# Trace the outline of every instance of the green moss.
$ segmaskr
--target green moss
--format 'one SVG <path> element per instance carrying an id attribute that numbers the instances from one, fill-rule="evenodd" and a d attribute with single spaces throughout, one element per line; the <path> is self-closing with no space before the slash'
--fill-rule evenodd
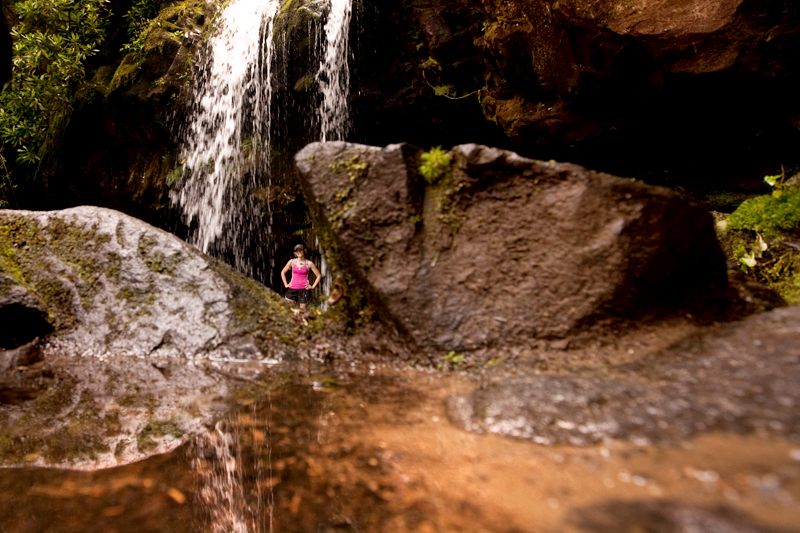
<path id="1" fill-rule="evenodd" d="M 421 158 L 423 163 L 419 167 L 420 172 L 429 184 L 426 191 L 426 206 L 423 212 L 423 222 L 432 229 L 437 221 L 449 226 L 452 235 L 459 231 L 462 221 L 462 217 L 457 207 L 460 194 L 464 186 L 463 182 L 457 177 L 448 154 L 437 147 L 430 151 L 422 154 Z M 428 232 L 438 236 L 438 231 Z"/>
<path id="2" fill-rule="evenodd" d="M 143 452 L 154 449 L 158 444 L 155 439 L 159 439 L 168 436 L 178 439 L 183 436 L 185 432 L 173 421 L 161 421 L 155 420 L 148 423 L 140 432 L 137 437 L 137 445 L 139 450 Z"/>
<path id="3" fill-rule="evenodd" d="M 338 160 L 333 163 L 328 164 L 328 168 L 337 173 L 346 172 L 349 180 L 354 181 L 367 175 L 369 166 L 369 163 L 361 160 L 359 155 L 357 154 L 348 159 L 342 159 Z"/>
<path id="4" fill-rule="evenodd" d="M 132 53 L 128 53 L 123 59 L 120 65 L 115 72 L 113 76 L 109 88 L 104 92 L 108 93 L 127 85 L 136 77 L 140 68 L 144 61 L 140 55 Z"/>
<path id="5" fill-rule="evenodd" d="M 183 30 L 174 24 L 164 21 L 161 26 L 151 29 L 146 38 L 144 44 L 144 49 L 145 53 L 155 49 L 161 53 L 168 41 L 176 44 L 181 44 L 183 38 L 178 38 L 176 34 L 182 34 Z"/>
<path id="6" fill-rule="evenodd" d="M 0 227 L 0 268 L 40 299 L 48 310 L 48 320 L 56 329 L 70 325 L 75 321 L 72 311 L 72 293 L 68 285 L 75 287 L 83 305 L 91 307 L 96 291 L 95 284 L 98 278 L 95 266 L 98 260 L 94 255 L 99 247 L 111 239 L 109 235 L 98 234 L 95 230 L 82 228 L 55 218 L 50 223 L 45 233 L 36 221 L 27 217 L 5 216 L 4 224 Z M 59 256 L 70 269 L 56 275 L 45 268 L 46 256 L 51 254 Z"/>
<path id="7" fill-rule="evenodd" d="M 184 259 L 180 251 L 168 256 L 159 251 L 153 251 L 158 242 L 155 238 L 149 235 L 143 235 L 140 239 L 138 248 L 140 256 L 148 268 L 155 273 L 173 276 L 175 267 Z"/>
<path id="8" fill-rule="evenodd" d="M 744 201 L 728 218 L 728 228 L 733 229 L 741 229 L 754 231 L 771 238 L 777 236 L 782 232 L 794 233 L 800 230 L 800 189 L 784 192 L 779 190 L 773 195 L 766 195 Z"/>
<path id="9" fill-rule="evenodd" d="M 716 212 L 718 236 L 723 249 L 729 261 L 734 262 L 756 279 L 775 291 L 791 305 L 800 305 L 800 253 L 788 239 L 794 235 L 787 233 L 780 233 L 765 236 L 748 229 L 733 229 L 729 222 L 732 214 L 725 219 L 725 215 Z"/>
<path id="10" fill-rule="evenodd" d="M 120 273 L 122 266 L 122 261 L 119 255 L 115 253 L 108 254 L 108 264 L 106 268 L 105 274 L 107 279 L 112 282 L 116 285 L 118 285 L 120 281 Z"/>

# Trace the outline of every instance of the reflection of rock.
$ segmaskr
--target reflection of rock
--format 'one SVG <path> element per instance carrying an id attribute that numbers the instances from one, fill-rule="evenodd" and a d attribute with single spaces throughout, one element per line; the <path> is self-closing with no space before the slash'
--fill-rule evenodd
<path id="1" fill-rule="evenodd" d="M 27 343 L 12 350 L 0 350 L 0 376 L 4 372 L 16 369 L 17 367 L 30 365 L 38 362 L 42 360 L 42 356 L 39 344 L 39 339 L 37 338 Z"/>
<path id="2" fill-rule="evenodd" d="M 742 513 L 726 507 L 712 509 L 684 503 L 664 501 L 635 501 L 631 502 L 616 501 L 573 510 L 568 514 L 567 523 L 581 532 L 590 533 L 607 533 L 623 531 L 648 531 L 670 533 L 692 533 L 697 532 L 730 533 L 787 533 L 787 531 L 759 525 Z"/>
<path id="3" fill-rule="evenodd" d="M 86 469 L 116 466 L 174 449 L 192 435 L 203 432 L 225 407 L 221 400 L 230 394 L 231 382 L 215 371 L 215 367 L 176 360 L 129 357 L 103 358 L 52 358 L 15 373 L 5 381 L 0 380 L 0 466 L 30 464 Z"/>
<path id="4" fill-rule="evenodd" d="M 13 279 L 13 286 L 0 299 L 0 314 L 10 309 L 19 315 L 25 310 L 34 318 L 44 315 L 54 333 L 44 338 L 45 353 L 109 356 L 123 355 L 204 358 L 260 359 L 282 353 L 283 345 L 277 338 L 293 331 L 289 312 L 280 305 L 278 296 L 169 234 L 118 212 L 99 208 L 81 207 L 63 211 L 47 212 L 3 211 L 0 215 L 0 273 L 6 280 Z M 31 339 L 21 337 L 17 345 Z"/>
<path id="5" fill-rule="evenodd" d="M 528 160 L 510 152 L 474 145 L 454 147 L 452 169 L 428 186 L 418 174 L 419 150 L 407 145 L 392 145 L 384 149 L 343 143 L 313 143 L 296 155 L 301 183 L 317 226 L 329 235 L 324 245 L 333 261 L 352 276 L 348 291 L 364 291 L 374 306 L 419 345 L 447 350 L 525 343 L 534 338 L 567 336 L 604 317 L 634 317 L 640 307 L 672 304 L 713 285 L 725 285 L 725 264 L 708 213 L 692 206 L 668 190 L 586 170 L 580 166 Z"/>
<path id="6" fill-rule="evenodd" d="M 800 418 L 797 413 L 800 393 L 796 385 L 800 379 L 800 307 L 789 307 L 757 315 L 742 322 L 729 324 L 690 337 L 642 361 L 617 368 L 611 377 L 604 375 L 563 376 L 541 374 L 500 381 L 469 394 L 451 396 L 448 400 L 448 413 L 454 424 L 466 430 L 495 433 L 550 444 L 566 442 L 576 445 L 585 445 L 607 438 L 618 438 L 641 442 L 677 442 L 702 431 L 727 430 L 736 432 L 767 431 L 800 438 Z"/>

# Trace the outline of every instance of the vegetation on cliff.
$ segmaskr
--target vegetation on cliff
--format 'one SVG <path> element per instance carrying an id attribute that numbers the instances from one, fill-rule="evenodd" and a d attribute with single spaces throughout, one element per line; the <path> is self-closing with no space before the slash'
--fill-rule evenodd
<path id="1" fill-rule="evenodd" d="M 8 204 L 16 181 L 36 179 L 43 160 L 53 154 L 73 110 L 75 87 L 84 79 L 86 59 L 95 53 L 105 34 L 106 18 L 105 0 L 21 0 L 14 5 L 20 22 L 11 29 L 14 42 L 14 63 L 13 78 L 0 94 L 0 140 L 2 147 L 0 154 L 0 171 L 3 175 L 0 191 L 0 206 Z"/>

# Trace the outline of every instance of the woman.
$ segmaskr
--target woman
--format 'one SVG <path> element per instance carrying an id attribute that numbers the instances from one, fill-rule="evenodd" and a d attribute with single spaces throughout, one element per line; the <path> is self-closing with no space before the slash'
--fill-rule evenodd
<path id="1" fill-rule="evenodd" d="M 303 244 L 299 244 L 294 247 L 294 252 L 295 258 L 288 261 L 286 265 L 281 272 L 281 277 L 284 284 L 287 289 L 285 296 L 287 300 L 300 304 L 300 309 L 304 310 L 310 301 L 310 290 L 314 289 L 320 281 L 321 275 L 314 263 L 305 258 L 305 250 Z M 308 273 L 310 269 L 316 276 L 313 285 L 308 282 Z M 286 273 L 291 267 L 292 273 L 291 283 L 287 283 Z"/>

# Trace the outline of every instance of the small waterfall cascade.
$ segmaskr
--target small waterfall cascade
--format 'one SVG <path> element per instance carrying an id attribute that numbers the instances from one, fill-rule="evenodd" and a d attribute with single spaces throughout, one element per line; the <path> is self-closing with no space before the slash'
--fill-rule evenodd
<path id="1" fill-rule="evenodd" d="M 188 227 L 188 240 L 206 252 L 226 260 L 236 269 L 256 279 L 269 279 L 277 267 L 274 256 L 273 211 L 270 201 L 273 181 L 280 182 L 287 163 L 275 166 L 275 159 L 291 157 L 273 149 L 274 141 L 280 141 L 282 135 L 291 135 L 309 142 L 316 140 L 344 140 L 350 128 L 348 101 L 350 87 L 348 34 L 352 12 L 352 0 L 314 0 L 299 8 L 318 20 L 314 33 L 319 64 L 315 79 L 319 93 L 309 101 L 311 106 L 306 113 L 311 129 L 303 132 L 282 132 L 274 123 L 286 117 L 288 111 L 303 114 L 303 110 L 288 110 L 276 105 L 275 87 L 291 85 L 290 80 L 276 80 L 279 60 L 292 61 L 296 58 L 280 50 L 290 45 L 285 34 L 274 35 L 281 8 L 281 0 L 233 0 L 218 16 L 216 29 L 199 64 L 193 99 L 186 124 L 180 130 L 182 145 L 180 160 L 182 172 L 179 184 L 171 194 L 171 202 L 179 208 Z M 321 287 L 329 291 L 332 281 L 323 257 L 321 262 L 323 277 Z"/>
<path id="2" fill-rule="evenodd" d="M 258 176 L 269 173 L 271 76 L 274 19 L 280 6 L 279 0 L 236 0 L 220 14 L 217 31 L 211 40 L 202 70 L 204 74 L 196 83 L 193 109 L 182 134 L 184 145 L 181 161 L 183 165 L 182 186 L 172 194 L 172 202 L 179 205 L 190 228 L 190 241 L 206 252 L 223 251 L 236 268 L 251 276 L 256 273 L 246 251 L 248 236 L 257 229 L 252 216 L 257 207 L 251 195 L 259 185 Z"/>
<path id="3" fill-rule="evenodd" d="M 349 29 L 352 12 L 352 0 L 331 0 L 330 9 L 325 27 L 326 46 L 317 77 L 321 98 L 319 113 L 321 121 L 321 135 L 320 140 L 325 141 L 345 140 L 349 127 L 349 112 L 347 102 L 349 96 L 350 78 L 348 65 L 349 47 Z"/>

